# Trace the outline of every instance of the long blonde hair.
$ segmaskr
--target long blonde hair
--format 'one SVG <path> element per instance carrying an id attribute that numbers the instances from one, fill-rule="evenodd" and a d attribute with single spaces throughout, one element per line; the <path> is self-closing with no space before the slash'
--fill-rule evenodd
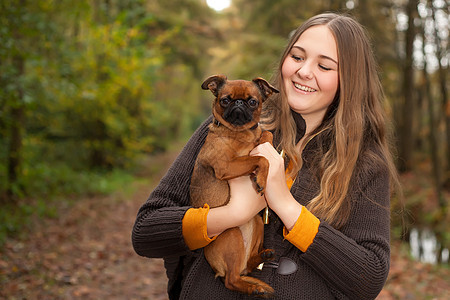
<path id="1" fill-rule="evenodd" d="M 319 151 L 315 152 L 315 162 L 318 167 L 318 174 L 320 182 L 320 190 L 318 195 L 310 201 L 307 207 L 310 211 L 336 228 L 341 228 L 349 218 L 351 207 L 348 193 L 357 163 L 362 153 L 370 156 L 370 160 L 376 163 L 385 164 L 394 182 L 398 183 L 398 177 L 389 148 L 386 124 L 387 120 L 382 105 L 384 98 L 382 87 L 378 75 L 377 65 L 366 33 L 362 26 L 350 16 L 331 13 L 325 13 L 313 17 L 308 20 L 293 33 L 279 63 L 278 69 L 273 78 L 273 84 L 282 92 L 269 100 L 264 118 L 265 127 L 274 131 L 279 137 L 279 148 L 283 149 L 293 163 L 293 168 L 290 175 L 296 174 L 302 166 L 302 159 L 299 159 L 299 152 L 296 148 L 295 141 L 297 128 L 288 103 L 281 73 L 281 68 L 292 47 L 304 31 L 313 26 L 320 25 L 326 25 L 332 33 L 336 41 L 338 56 L 339 86 L 334 101 L 330 106 L 321 125 L 309 134 L 312 136 L 325 129 L 325 134 L 318 135 L 319 139 L 326 138 L 332 140 L 327 146 L 319 142 Z M 370 150 L 366 149 L 369 143 L 371 145 Z"/>

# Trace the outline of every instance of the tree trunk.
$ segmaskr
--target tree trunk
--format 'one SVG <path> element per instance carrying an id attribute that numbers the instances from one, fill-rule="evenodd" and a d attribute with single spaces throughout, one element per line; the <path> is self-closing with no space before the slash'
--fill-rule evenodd
<path id="1" fill-rule="evenodd" d="M 7 152 L 7 167 L 8 181 L 6 191 L 7 196 L 12 199 L 15 194 L 14 189 L 19 178 L 22 161 L 21 155 L 22 153 L 22 145 L 23 133 L 25 118 L 25 108 L 23 98 L 24 94 L 23 87 L 20 83 L 25 73 L 24 58 L 22 54 L 16 53 L 12 59 L 13 67 L 15 68 L 16 74 L 17 89 L 11 104 L 10 112 L 11 118 L 9 130 L 9 146 Z M 15 34 L 15 39 L 20 39 L 20 34 L 19 33 Z M 21 1 L 24 5 L 24 1 Z"/>
<path id="2" fill-rule="evenodd" d="M 412 163 L 413 135 L 412 129 L 413 127 L 414 103 L 413 98 L 414 73 L 413 64 L 413 44 L 416 32 L 415 33 L 414 21 L 417 10 L 417 1 L 413 0 L 409 0 L 406 7 L 406 12 L 408 16 L 408 28 L 406 32 L 405 43 L 405 56 L 403 72 L 403 78 L 402 95 L 403 93 L 402 117 L 399 135 L 400 140 L 399 151 L 399 172 L 405 172 L 411 169 Z"/>
<path id="3" fill-rule="evenodd" d="M 447 88 L 447 83 L 446 76 L 448 67 L 443 68 L 442 63 L 442 57 L 446 54 L 446 49 L 443 49 L 440 37 L 439 36 L 439 31 L 438 26 L 436 22 L 435 13 L 436 9 L 433 5 L 431 0 L 430 2 L 432 17 L 435 27 L 434 34 L 435 42 L 437 50 L 436 52 L 439 69 L 438 70 L 440 92 L 442 100 L 442 110 L 444 118 L 446 135 L 446 141 L 445 150 L 446 156 L 445 160 L 446 166 L 444 174 L 444 185 L 450 192 L 450 99 L 448 99 Z"/>
<path id="4" fill-rule="evenodd" d="M 434 180 L 435 190 L 439 204 L 442 208 L 443 196 L 441 182 L 441 173 L 440 169 L 441 163 L 439 156 L 438 145 L 438 134 L 437 121 L 435 115 L 435 109 L 433 96 L 431 90 L 431 84 L 427 69 L 427 64 L 425 48 L 426 43 L 425 26 L 422 26 L 422 51 L 424 59 L 424 64 L 422 73 L 423 79 L 423 86 L 425 98 L 428 105 L 429 124 L 430 132 L 429 136 L 430 150 L 430 154 L 432 162 L 432 175 Z"/>

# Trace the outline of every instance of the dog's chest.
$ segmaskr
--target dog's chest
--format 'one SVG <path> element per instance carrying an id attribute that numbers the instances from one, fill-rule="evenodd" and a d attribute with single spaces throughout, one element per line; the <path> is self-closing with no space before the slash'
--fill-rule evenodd
<path id="1" fill-rule="evenodd" d="M 239 228 L 241 232 L 244 244 L 245 254 L 245 261 L 248 261 L 250 255 L 251 249 L 251 245 L 253 236 L 254 228 L 254 224 L 253 220 L 250 221 L 240 226 L 239 227 Z"/>
<path id="2" fill-rule="evenodd" d="M 257 145 L 259 140 L 260 134 L 258 135 L 254 132 L 249 131 L 245 133 L 235 134 L 232 132 L 225 135 L 220 135 L 213 138 L 214 141 L 211 143 L 215 145 L 217 152 L 216 154 L 220 156 L 224 155 L 231 156 L 242 156 L 249 155 L 250 151 Z"/>

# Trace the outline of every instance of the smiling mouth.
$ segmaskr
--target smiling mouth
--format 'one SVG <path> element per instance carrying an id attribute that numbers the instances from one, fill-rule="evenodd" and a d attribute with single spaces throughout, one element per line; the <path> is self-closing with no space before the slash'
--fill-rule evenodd
<path id="1" fill-rule="evenodd" d="M 305 86 L 299 84 L 294 82 L 294 86 L 298 89 L 305 92 L 315 92 L 316 90 L 312 88 Z"/>

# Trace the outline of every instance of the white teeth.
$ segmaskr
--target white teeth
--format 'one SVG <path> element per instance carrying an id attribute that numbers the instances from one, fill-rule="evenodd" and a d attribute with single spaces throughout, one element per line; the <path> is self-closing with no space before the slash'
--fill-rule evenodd
<path id="1" fill-rule="evenodd" d="M 315 92 L 316 90 L 305 86 L 299 85 L 301 84 L 294 83 L 294 86 L 299 89 L 306 92 Z"/>

